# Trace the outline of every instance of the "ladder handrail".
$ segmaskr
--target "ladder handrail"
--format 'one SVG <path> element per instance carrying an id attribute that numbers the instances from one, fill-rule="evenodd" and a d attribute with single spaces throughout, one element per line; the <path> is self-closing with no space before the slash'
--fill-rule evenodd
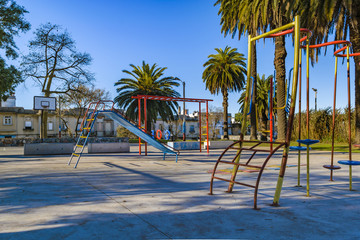
<path id="1" fill-rule="evenodd" d="M 106 104 L 107 103 L 112 103 L 111 109 L 109 110 L 113 110 L 114 108 L 114 103 L 115 105 L 114 101 L 110 100 L 100 100 L 96 102 L 90 102 L 86 111 L 82 120 L 80 127 L 80 132 L 83 129 L 86 118 L 87 118 L 88 112 L 90 109 L 92 105 L 96 104 L 93 112 L 92 117 L 93 117 L 94 112 L 96 112 L 99 105 L 102 104 L 103 106 L 103 110 L 105 110 Z"/>

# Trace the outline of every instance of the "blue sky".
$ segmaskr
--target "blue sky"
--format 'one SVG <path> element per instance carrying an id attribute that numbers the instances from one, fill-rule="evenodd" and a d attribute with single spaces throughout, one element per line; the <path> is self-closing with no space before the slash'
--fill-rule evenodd
<path id="1" fill-rule="evenodd" d="M 219 8 L 212 5 L 216 1 L 202 0 L 135 0 L 131 1 L 119 0 L 98 1 L 92 0 L 64 0 L 60 1 L 50 0 L 17 0 L 17 3 L 25 7 L 29 12 L 25 17 L 32 24 L 32 29 L 27 33 L 15 38 L 21 54 L 28 54 L 28 41 L 33 38 L 33 32 L 42 24 L 48 22 L 60 25 L 68 30 L 75 41 L 78 50 L 87 52 L 93 57 L 93 62 L 89 69 L 95 74 L 96 81 L 95 86 L 109 91 L 113 99 L 117 94 L 114 86 L 115 82 L 126 75 L 122 73 L 122 69 L 130 69 L 129 64 L 140 65 L 144 59 L 149 64 L 157 63 L 160 67 L 167 67 L 165 75 L 178 77 L 186 82 L 186 97 L 213 99 L 212 106 L 222 107 L 222 96 L 211 95 L 206 89 L 202 79 L 203 65 L 207 60 L 208 55 L 215 52 L 214 48 L 235 47 L 247 57 L 247 37 L 241 40 L 224 37 L 221 33 L 220 18 L 217 14 Z M 331 106 L 333 100 L 334 58 L 331 53 L 333 48 L 329 48 L 327 56 L 320 57 L 315 67 L 310 69 L 310 88 L 318 88 L 318 108 L 323 108 Z M 264 74 L 268 75 L 273 74 L 274 68 L 273 64 L 274 46 L 272 39 L 265 42 L 260 41 L 258 45 L 258 71 L 260 75 Z M 41 95 L 40 89 L 30 80 L 26 80 L 25 84 L 20 85 L 16 90 L 17 106 L 32 109 L 32 100 L 34 95 Z M 338 107 L 345 107 L 347 103 L 346 93 L 346 65 L 340 63 L 338 73 Z M 236 103 L 241 93 L 230 93 L 229 100 L 229 112 L 233 114 L 237 112 L 240 106 Z M 287 37 L 287 44 L 288 57 L 286 61 L 287 65 L 287 72 L 292 67 L 293 53 L 291 38 Z M 186 107 L 192 111 L 198 109 L 198 104 L 188 102 Z M 354 102 L 353 70 L 351 74 L 352 106 Z M 314 92 L 310 91 L 310 108 L 314 108 Z M 303 110 L 305 107 L 305 88 L 303 88 Z M 351 59 L 351 69 L 355 68 Z M 182 93 L 181 85 L 177 90 Z"/>

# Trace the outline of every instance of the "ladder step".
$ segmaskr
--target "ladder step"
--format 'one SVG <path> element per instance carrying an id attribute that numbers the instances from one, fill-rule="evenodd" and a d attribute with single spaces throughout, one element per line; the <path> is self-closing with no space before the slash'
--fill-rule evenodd
<path id="1" fill-rule="evenodd" d="M 87 136 L 80 136 L 80 138 L 87 138 Z"/>
<path id="2" fill-rule="evenodd" d="M 87 121 L 93 121 L 95 119 L 87 119 Z"/>
<path id="3" fill-rule="evenodd" d="M 91 128 L 89 127 L 85 127 L 87 128 L 82 128 L 88 130 Z"/>
<path id="4" fill-rule="evenodd" d="M 79 157 L 79 154 L 71 153 L 74 155 L 78 157 Z"/>
<path id="5" fill-rule="evenodd" d="M 81 145 L 77 145 L 75 146 L 83 148 L 85 146 Z"/>
<path id="6" fill-rule="evenodd" d="M 256 188 L 256 186 L 248 184 L 235 181 L 228 180 L 223 178 L 216 177 L 214 176 L 213 178 L 224 181 L 237 184 L 253 188 Z"/>

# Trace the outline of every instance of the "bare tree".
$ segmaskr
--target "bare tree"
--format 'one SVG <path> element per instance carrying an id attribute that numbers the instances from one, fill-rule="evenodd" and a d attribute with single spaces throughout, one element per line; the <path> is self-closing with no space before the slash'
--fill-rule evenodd
<path id="1" fill-rule="evenodd" d="M 76 51 L 75 43 L 68 32 L 57 25 L 49 23 L 40 26 L 35 32 L 35 38 L 29 42 L 30 53 L 22 58 L 23 60 L 21 64 L 25 77 L 32 79 L 40 86 L 45 97 L 49 97 L 52 94 L 62 94 L 67 93 L 72 90 L 75 92 L 79 85 L 84 85 L 90 83 L 93 79 L 93 75 L 85 68 L 90 64 L 92 59 L 88 53 L 84 53 Z M 41 117 L 41 138 L 47 138 L 47 111 L 43 111 Z"/>
<path id="2" fill-rule="evenodd" d="M 78 125 L 80 119 L 84 114 L 87 107 L 91 102 L 96 102 L 100 100 L 109 100 L 110 98 L 110 93 L 103 89 L 98 89 L 94 87 L 88 87 L 84 85 L 80 85 L 75 89 L 73 89 L 62 95 L 61 96 L 61 103 L 64 108 L 76 108 L 77 120 L 74 131 L 77 137 L 77 123 Z"/>

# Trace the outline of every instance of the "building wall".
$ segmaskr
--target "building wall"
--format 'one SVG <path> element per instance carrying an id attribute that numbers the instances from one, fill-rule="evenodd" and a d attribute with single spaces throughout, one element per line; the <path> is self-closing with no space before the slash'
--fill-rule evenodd
<path id="1" fill-rule="evenodd" d="M 21 138 L 25 137 L 38 138 L 40 137 L 40 114 L 36 111 L 23 109 L 18 107 L 10 108 L 0 107 L 0 138 Z M 99 115 L 92 132 L 91 136 L 108 137 L 116 136 L 116 129 L 113 120 L 105 118 Z M 79 123 L 77 125 L 77 115 L 66 115 L 62 116 L 62 122 L 61 126 L 62 132 L 62 136 L 70 136 L 69 130 L 75 137 L 75 127 L 81 125 L 82 118 L 79 119 Z M 59 131 L 59 116 L 49 112 L 48 119 L 48 137 L 58 137 Z M 63 123 L 65 120 L 66 124 Z"/>

